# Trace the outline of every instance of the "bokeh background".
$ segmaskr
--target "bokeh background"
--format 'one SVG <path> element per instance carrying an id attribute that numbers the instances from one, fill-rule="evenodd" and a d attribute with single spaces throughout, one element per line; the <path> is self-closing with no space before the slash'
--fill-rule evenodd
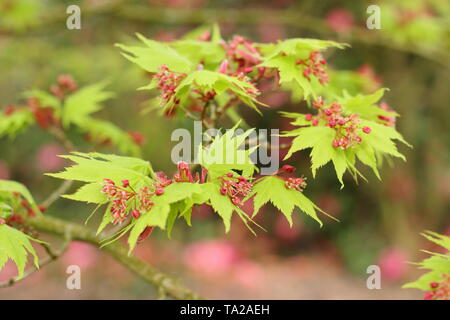
<path id="1" fill-rule="evenodd" d="M 354 71 L 341 74 L 342 79 L 369 93 L 380 87 L 390 87 L 384 101 L 401 115 L 396 127 L 415 148 L 400 147 L 408 160 L 385 164 L 381 170 L 382 182 L 368 172 L 369 181 L 356 184 L 348 177 L 345 188 L 341 190 L 331 167 L 326 166 L 313 181 L 309 169 L 308 152 L 296 156 L 292 162 L 310 179 L 306 194 L 322 208 L 340 219 L 339 224 L 328 219 L 322 229 L 310 219 L 297 215 L 292 230 L 281 215 L 269 207 L 257 219 L 268 230 L 255 237 L 236 219 L 229 234 L 224 234 L 223 226 L 214 214 L 201 208 L 193 213 L 193 229 L 176 224 L 171 241 L 163 232 L 156 231 L 136 249 L 136 254 L 154 265 L 179 278 L 208 298 L 237 299 L 421 299 L 423 294 L 417 290 L 401 289 L 402 284 L 416 278 L 421 272 L 405 262 L 419 260 L 425 256 L 419 249 L 434 249 L 418 235 L 423 229 L 450 234 L 450 168 L 449 164 L 450 112 L 450 2 L 441 0 L 340 1 L 250 0 L 144 0 L 140 1 L 88 0 L 0 0 L 0 108 L 21 102 L 23 91 L 33 88 L 47 89 L 59 74 L 71 74 L 81 86 L 106 79 L 115 96 L 98 115 L 130 131 L 137 130 L 146 136 L 142 157 L 151 161 L 156 169 L 170 172 L 176 169 L 170 158 L 170 134 L 175 127 L 192 128 L 189 120 L 181 118 L 167 119 L 156 113 L 142 114 L 150 94 L 135 89 L 147 83 L 148 75 L 122 57 L 113 43 L 133 43 L 136 31 L 156 40 L 170 41 L 197 27 L 218 22 L 225 38 L 237 33 L 257 41 L 268 42 L 291 37 L 307 37 L 336 40 L 350 44 L 351 48 L 333 52 L 327 57 L 333 69 Z M 155 297 L 155 290 L 105 254 L 87 244 L 74 242 L 60 259 L 13 287 L 0 290 L 0 299 L 20 298 L 61 299 L 123 299 Z M 0 139 L 0 178 L 17 180 L 27 184 L 39 201 L 59 184 L 42 173 L 61 169 L 66 164 L 55 156 L 66 151 L 46 132 L 34 127 L 14 140 Z M 273 107 L 262 118 L 250 111 L 243 114 L 249 125 L 262 128 L 289 128 L 287 123 L 277 115 L 277 111 L 298 111 L 305 107 L 292 101 L 287 94 L 270 92 L 262 98 Z M 92 208 L 61 199 L 45 213 L 83 223 Z M 66 266 L 77 263 L 82 269 L 82 290 L 66 290 Z M 374 263 L 382 268 L 382 290 L 366 289 L 366 268 Z M 81 8 L 82 30 L 66 29 L 66 6 L 77 3 Z M 382 21 L 381 30 L 366 29 L 368 4 L 380 4 Z M 68 134 L 81 150 L 87 145 L 76 131 Z M 0 272 L 0 281 L 15 275 L 13 264 Z M 89 225 L 94 228 L 98 222 L 93 219 Z M 115 151 L 104 147 L 101 151 Z"/>

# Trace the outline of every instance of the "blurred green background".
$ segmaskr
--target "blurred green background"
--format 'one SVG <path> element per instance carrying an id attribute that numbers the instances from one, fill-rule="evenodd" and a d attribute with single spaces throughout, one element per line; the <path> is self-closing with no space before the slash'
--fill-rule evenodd
<path id="1" fill-rule="evenodd" d="M 405 262 L 424 258 L 419 249 L 430 248 L 418 234 L 425 229 L 450 234 L 450 168 L 449 164 L 450 112 L 450 2 L 441 0 L 373 1 L 209 0 L 82 0 L 0 0 L 0 108 L 21 102 L 23 91 L 33 88 L 47 89 L 59 74 L 71 74 L 80 86 L 106 79 L 115 96 L 97 116 L 111 121 L 124 129 L 141 131 L 146 137 L 142 155 L 158 170 L 175 171 L 170 159 L 172 130 L 179 127 L 192 128 L 190 120 L 182 118 L 168 119 L 155 112 L 142 114 L 150 95 L 135 89 L 148 83 L 148 75 L 122 57 L 114 43 L 133 43 L 136 31 L 156 40 L 170 41 L 197 27 L 217 22 L 225 38 L 237 33 L 256 41 L 269 42 L 291 37 L 306 37 L 335 40 L 351 44 L 350 48 L 334 52 L 327 57 L 332 69 L 354 71 L 346 76 L 370 93 L 380 86 L 391 88 L 384 100 L 401 115 L 396 126 L 413 148 L 400 147 L 408 160 L 384 164 L 381 171 L 382 181 L 367 171 L 369 182 L 360 181 L 358 186 L 349 177 L 342 191 L 330 166 L 322 169 L 314 180 L 311 176 L 307 151 L 291 160 L 308 179 L 307 195 L 322 208 L 340 219 L 339 224 L 328 219 L 323 229 L 299 214 L 292 229 L 269 207 L 257 220 L 268 230 L 255 237 L 236 220 L 229 235 L 225 235 L 220 221 L 205 209 L 194 212 L 194 227 L 176 226 L 171 241 L 161 232 L 155 232 L 138 250 L 138 255 L 184 280 L 208 298 L 338 299 L 421 298 L 421 292 L 400 289 L 401 284 L 416 277 L 419 272 Z M 0 290 L 0 298 L 149 298 L 155 295 L 152 289 L 104 254 L 87 245 L 74 243 L 63 258 L 15 287 Z M 8 178 L 26 183 L 39 201 L 59 183 L 41 174 L 60 169 L 62 165 L 54 156 L 65 151 L 47 132 L 34 127 L 14 140 L 0 139 L 0 178 Z M 263 97 L 272 108 L 261 117 L 250 110 L 242 115 L 252 127 L 286 129 L 289 125 L 277 115 L 278 110 L 292 111 L 304 108 L 286 95 L 274 93 Z M 46 214 L 82 222 L 90 213 L 84 205 L 60 199 Z M 78 292 L 65 289 L 65 267 L 69 264 L 82 264 L 84 288 Z M 373 263 L 382 266 L 382 290 L 368 290 L 365 284 L 366 268 Z M 67 30 L 66 25 L 66 7 L 72 4 L 80 5 L 82 30 Z M 366 29 L 367 6 L 376 3 L 381 7 L 381 30 Z M 68 134 L 81 149 L 86 147 L 81 137 L 75 132 Z M 10 268 L 0 272 L 0 279 L 7 279 L 12 272 Z M 99 151 L 115 152 L 105 147 Z"/>

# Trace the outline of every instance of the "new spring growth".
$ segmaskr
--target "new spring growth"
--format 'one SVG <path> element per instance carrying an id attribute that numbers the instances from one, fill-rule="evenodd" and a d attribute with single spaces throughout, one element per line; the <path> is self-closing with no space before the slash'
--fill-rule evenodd
<path id="1" fill-rule="evenodd" d="M 281 178 L 285 180 L 285 184 L 286 188 L 296 190 L 301 192 L 305 189 L 307 184 L 306 182 L 306 178 L 302 176 L 303 177 L 283 177 Z M 277 173 L 277 175 L 281 175 L 284 173 L 291 174 L 295 172 L 297 170 L 292 166 L 288 165 L 284 165 Z"/>
<path id="2" fill-rule="evenodd" d="M 313 101 L 313 107 L 318 110 L 317 116 L 309 113 L 305 115 L 305 120 L 311 123 L 312 126 L 317 126 L 321 123 L 335 130 L 335 137 L 332 143 L 333 147 L 340 148 L 344 150 L 352 147 L 362 142 L 361 133 L 368 134 L 371 132 L 371 128 L 366 126 L 360 126 L 361 121 L 359 115 L 353 114 L 345 115 L 341 106 L 338 102 L 334 102 L 326 107 L 323 99 L 319 98 L 318 100 Z"/>
<path id="3" fill-rule="evenodd" d="M 178 164 L 177 171 L 170 180 L 164 172 L 157 172 L 155 181 L 150 186 L 145 186 L 136 191 L 130 184 L 129 180 L 122 180 L 119 186 L 112 179 L 104 178 L 101 191 L 105 194 L 110 202 L 110 211 L 112 215 L 114 224 L 122 223 L 130 213 L 134 219 L 138 219 L 143 214 L 150 211 L 154 205 L 153 197 L 163 195 L 167 186 L 173 183 L 180 183 L 184 182 L 191 183 L 205 183 L 207 172 L 203 167 L 201 175 L 198 172 L 194 177 L 187 163 L 180 161 Z"/>

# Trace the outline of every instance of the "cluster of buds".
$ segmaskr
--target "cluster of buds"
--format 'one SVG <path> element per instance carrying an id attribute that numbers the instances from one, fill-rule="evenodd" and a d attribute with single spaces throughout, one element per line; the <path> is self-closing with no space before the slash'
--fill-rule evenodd
<path id="1" fill-rule="evenodd" d="M 113 222 L 115 224 L 123 222 L 130 213 L 136 220 L 144 213 L 150 211 L 154 204 L 151 197 L 163 195 L 166 187 L 175 182 L 204 183 L 206 179 L 206 169 L 202 169 L 202 174 L 196 173 L 195 178 L 186 162 L 180 162 L 178 165 L 178 170 L 171 180 L 162 172 L 157 172 L 155 182 L 150 186 L 145 186 L 136 191 L 133 189 L 128 180 L 123 180 L 119 187 L 114 181 L 105 178 L 101 190 L 107 197 L 111 204 L 110 211 L 114 219 Z"/>
<path id="2" fill-rule="evenodd" d="M 73 78 L 69 75 L 59 75 L 57 79 L 57 84 L 51 86 L 50 88 L 50 92 L 60 100 L 64 99 L 65 95 L 69 93 L 75 92 L 78 88 Z"/>
<path id="3" fill-rule="evenodd" d="M 50 126 L 59 124 L 59 120 L 55 117 L 53 108 L 41 106 L 39 99 L 35 98 L 29 98 L 26 105 L 22 106 L 9 105 L 4 109 L 4 113 L 7 117 L 11 115 L 18 111 L 28 109 L 31 111 L 37 123 L 41 128 L 46 129 Z"/>
<path id="4" fill-rule="evenodd" d="M 384 125 L 391 127 L 395 127 L 396 122 L 396 118 L 395 116 L 389 117 L 390 116 L 379 115 L 378 117 Z M 389 105 L 385 103 L 381 103 L 379 107 L 381 109 L 390 112 L 394 112 L 389 106 Z"/>
<path id="5" fill-rule="evenodd" d="M 426 292 L 425 291 L 424 300 L 450 300 L 450 275 L 443 275 L 444 279 L 438 282 L 431 282 L 430 285 L 431 290 Z"/>
<path id="6" fill-rule="evenodd" d="M 233 173 L 229 173 L 224 176 L 220 177 L 221 182 L 221 186 L 220 193 L 225 196 L 225 194 L 229 196 L 233 204 L 237 206 L 243 206 L 243 199 L 249 195 L 252 189 L 252 183 L 248 181 L 245 177 L 241 176 L 236 177 Z"/>
<path id="7" fill-rule="evenodd" d="M 136 192 L 130 185 L 129 180 L 123 180 L 120 186 L 116 185 L 115 182 L 109 179 L 104 179 L 104 183 L 101 190 L 107 197 L 109 201 L 111 201 L 110 211 L 113 217 L 113 224 L 122 223 L 130 212 L 135 220 L 140 217 L 142 212 L 146 212 L 150 211 L 154 204 L 151 198 L 154 194 L 158 196 L 164 193 L 164 190 L 159 181 L 152 186 L 152 189 L 146 186 L 140 189 Z"/>
<path id="8" fill-rule="evenodd" d="M 295 177 L 285 178 L 285 184 L 286 188 L 296 190 L 302 192 L 306 187 L 306 178 L 304 177 L 299 178 Z"/>
<path id="9" fill-rule="evenodd" d="M 123 222 L 128 214 L 128 202 L 136 196 L 136 192 L 132 190 L 126 190 L 129 188 L 129 184 L 128 180 L 122 180 L 122 186 L 117 186 L 114 181 L 108 179 L 104 179 L 104 183 L 102 187 L 101 191 L 107 196 L 108 200 L 112 202 L 110 209 L 112 215 L 114 219 L 113 223 L 115 224 Z"/>
<path id="10" fill-rule="evenodd" d="M 172 72 L 166 65 L 162 65 L 158 73 L 154 74 L 154 78 L 158 81 L 157 85 L 161 92 L 160 98 L 163 104 L 166 104 L 173 99 L 174 104 L 177 105 L 180 103 L 179 99 L 175 98 L 175 92 L 180 82 L 186 77 L 185 73 Z"/>
<path id="11" fill-rule="evenodd" d="M 194 89 L 193 91 L 199 95 L 199 100 L 206 102 L 210 101 L 214 99 L 216 95 L 216 92 L 213 90 L 207 91 L 205 92 L 199 89 Z"/>
<path id="12" fill-rule="evenodd" d="M 55 125 L 59 125 L 59 119 L 56 118 L 54 114 L 54 110 L 53 108 L 41 106 L 39 99 L 35 98 L 30 98 L 26 100 L 29 108 L 32 112 L 37 123 L 41 128 L 46 129 L 50 126 Z"/>
<path id="13" fill-rule="evenodd" d="M 306 178 L 302 176 L 303 177 L 297 178 L 299 177 L 283 177 L 284 181 L 285 179 L 285 184 L 286 188 L 296 190 L 301 192 L 307 187 Z M 292 166 L 288 165 L 284 165 L 281 169 L 278 170 L 276 174 L 282 174 L 286 173 L 289 174 L 294 173 L 296 169 Z"/>
<path id="14" fill-rule="evenodd" d="M 314 116 L 309 113 L 305 115 L 305 121 L 311 121 L 312 126 L 317 126 L 321 120 L 325 122 L 327 126 L 335 130 L 336 133 L 335 138 L 332 143 L 333 147 L 340 148 L 344 150 L 354 146 L 362 142 L 361 136 L 359 135 L 361 131 L 366 134 L 368 134 L 372 131 L 370 127 L 360 125 L 360 119 L 358 114 L 344 115 L 341 105 L 339 103 L 335 102 L 327 107 L 326 108 L 323 100 L 319 98 L 319 99 L 313 102 L 313 107 L 318 109 L 318 114 Z"/>
<path id="15" fill-rule="evenodd" d="M 262 62 L 261 55 L 257 48 L 254 45 L 252 41 L 241 36 L 234 36 L 230 41 L 221 43 L 225 50 L 228 58 L 231 61 L 237 64 L 237 68 L 235 72 L 235 75 L 242 73 L 245 74 L 252 72 L 254 67 Z M 259 70 L 258 68 L 258 72 L 264 72 L 264 69 Z"/>
<path id="16" fill-rule="evenodd" d="M 329 79 L 328 75 L 325 70 L 324 66 L 328 63 L 322 56 L 321 51 L 312 51 L 307 59 L 298 59 L 295 64 L 304 66 L 303 75 L 306 79 L 310 80 L 310 76 L 313 75 L 317 78 L 322 85 L 328 84 Z"/>
<path id="17" fill-rule="evenodd" d="M 237 75 L 237 77 L 238 79 L 249 84 L 249 86 L 244 88 L 246 93 L 253 98 L 256 98 L 260 93 L 259 89 L 254 86 L 248 77 L 241 73 Z"/>

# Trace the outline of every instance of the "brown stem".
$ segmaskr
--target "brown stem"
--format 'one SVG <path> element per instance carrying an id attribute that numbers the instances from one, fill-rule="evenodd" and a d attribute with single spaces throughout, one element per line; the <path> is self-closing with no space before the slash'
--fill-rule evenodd
<path id="1" fill-rule="evenodd" d="M 145 262 L 134 256 L 128 254 L 128 249 L 118 242 L 115 242 L 102 248 L 103 251 L 108 253 L 119 262 L 127 268 L 146 281 L 152 284 L 172 297 L 178 299 L 201 299 L 203 298 L 186 287 L 179 281 L 168 276 Z M 67 236 L 71 239 L 86 242 L 98 247 L 101 246 L 103 238 L 95 235 L 95 232 L 81 225 L 69 222 L 52 217 L 41 215 L 36 217 L 27 219 L 27 223 L 31 226 L 40 231 L 63 236 Z"/>

